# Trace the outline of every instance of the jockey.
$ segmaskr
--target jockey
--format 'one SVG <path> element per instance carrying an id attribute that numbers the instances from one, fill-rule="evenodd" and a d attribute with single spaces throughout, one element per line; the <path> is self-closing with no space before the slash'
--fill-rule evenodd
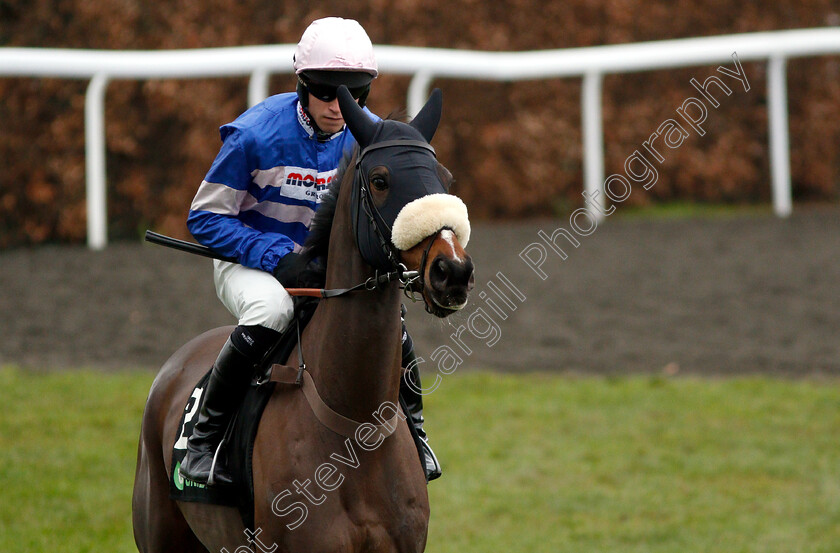
<path id="1" fill-rule="evenodd" d="M 302 247 L 315 212 L 344 155 L 351 151 L 356 142 L 345 126 L 336 96 L 338 86 L 345 84 L 363 109 L 373 80 L 379 74 L 372 44 L 364 29 L 356 21 L 333 17 L 315 20 L 304 32 L 294 54 L 294 68 L 298 77 L 297 92 L 274 95 L 220 128 L 223 144 L 191 204 L 187 225 L 194 238 L 218 253 L 239 260 L 239 264 L 214 261 L 214 280 L 218 298 L 239 321 L 213 366 L 180 470 L 183 477 L 198 483 L 207 483 L 215 454 L 231 418 L 243 398 L 260 363 L 293 319 L 293 301 L 282 285 L 284 270 Z M 417 391 L 420 380 L 412 342 L 403 325 L 403 366 L 410 368 L 411 387 L 401 378 L 400 395 L 409 410 L 409 418 L 425 445 L 422 459 L 428 480 L 440 477 L 440 467 L 423 430 L 422 397 Z M 219 463 L 214 470 L 214 483 L 231 484 L 231 477 Z"/>

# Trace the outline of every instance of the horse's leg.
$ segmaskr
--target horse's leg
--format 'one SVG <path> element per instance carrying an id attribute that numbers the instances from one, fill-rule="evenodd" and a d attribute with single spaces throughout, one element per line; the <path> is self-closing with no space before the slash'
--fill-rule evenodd
<path id="1" fill-rule="evenodd" d="M 232 328 L 225 327 L 209 331 L 181 347 L 165 364 L 152 387 L 147 403 L 143 426 L 144 438 L 141 442 L 138 465 L 149 464 L 150 488 L 155 495 L 147 503 L 153 511 L 147 518 L 153 520 L 149 527 L 162 531 L 154 535 L 155 539 L 166 540 L 170 534 L 174 542 L 159 551 L 221 551 L 224 546 L 230 552 L 235 552 L 240 546 L 248 544 L 242 521 L 237 508 L 187 502 L 175 502 L 169 499 L 169 476 L 174 468 L 170 466 L 172 447 L 177 438 L 178 424 L 187 400 L 195 384 L 212 365 Z M 143 458 L 144 453 L 148 453 L 147 459 Z"/>
<path id="2" fill-rule="evenodd" d="M 183 502 L 178 505 L 184 518 L 188 521 L 208 551 L 215 552 L 226 550 L 230 553 L 234 553 L 242 547 L 249 547 L 250 540 L 238 510 L 236 507 L 198 503 Z"/>
<path id="3" fill-rule="evenodd" d="M 167 553 L 171 552 L 202 553 L 206 551 L 193 533 L 175 502 L 169 498 L 169 484 L 161 444 L 157 430 L 149 419 L 154 418 L 148 415 L 155 412 L 151 395 L 144 416 L 139 445 L 133 499 L 133 521 L 135 542 L 140 553 Z"/>
<path id="4" fill-rule="evenodd" d="M 204 553 L 208 551 L 221 551 L 224 546 L 231 552 L 236 551 L 239 546 L 249 544 L 237 508 L 195 503 L 177 503 L 169 498 L 169 482 L 167 465 L 161 444 L 173 443 L 174 439 L 169 429 L 172 425 L 170 419 L 162 439 L 147 414 L 144 418 L 138 454 L 133 503 L 133 514 L 135 541 L 140 553 Z M 153 407 L 154 393 L 147 404 L 147 412 L 159 412 Z M 166 447 L 167 454 L 171 449 Z"/>

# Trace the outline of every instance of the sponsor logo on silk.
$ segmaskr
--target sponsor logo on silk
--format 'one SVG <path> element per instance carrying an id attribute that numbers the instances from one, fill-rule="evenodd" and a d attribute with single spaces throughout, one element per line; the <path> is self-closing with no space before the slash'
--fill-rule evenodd
<path id="1" fill-rule="evenodd" d="M 289 167 L 286 170 L 285 179 L 282 183 L 281 191 L 281 195 L 300 200 L 307 200 L 319 203 L 326 193 L 330 183 L 338 170 L 333 170 L 325 172 L 318 172 L 308 169 Z"/>

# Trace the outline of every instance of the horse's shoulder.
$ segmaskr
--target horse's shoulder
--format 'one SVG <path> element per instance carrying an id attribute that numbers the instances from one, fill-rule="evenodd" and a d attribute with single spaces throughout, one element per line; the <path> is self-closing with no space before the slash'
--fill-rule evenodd
<path id="1" fill-rule="evenodd" d="M 169 409 L 162 409 L 163 405 L 179 402 L 185 397 L 200 378 L 212 365 L 218 354 L 224 342 L 230 334 L 233 327 L 228 326 L 212 329 L 194 338 L 182 346 L 166 360 L 157 374 L 151 386 L 146 407 L 147 412 L 152 411 L 157 413 L 169 411 Z"/>

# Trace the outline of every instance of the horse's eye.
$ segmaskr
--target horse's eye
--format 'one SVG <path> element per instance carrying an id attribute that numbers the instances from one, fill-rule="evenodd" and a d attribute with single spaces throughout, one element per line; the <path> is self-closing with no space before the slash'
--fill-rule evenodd
<path id="1" fill-rule="evenodd" d="M 387 181 L 382 175 L 376 175 L 371 178 L 370 184 L 378 191 L 383 191 L 387 189 L 389 185 Z"/>

